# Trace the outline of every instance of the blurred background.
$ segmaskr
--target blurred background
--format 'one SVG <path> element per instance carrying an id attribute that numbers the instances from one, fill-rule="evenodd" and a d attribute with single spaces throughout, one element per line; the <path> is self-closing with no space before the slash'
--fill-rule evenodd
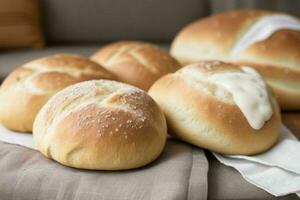
<path id="1" fill-rule="evenodd" d="M 61 0 L 0 0 L 0 78 L 4 77 L 12 70 L 23 63 L 39 57 L 51 54 L 68 52 L 71 53 L 76 53 L 88 56 L 104 44 L 116 40 L 133 39 L 144 40 L 154 42 L 167 49 L 173 38 L 179 30 L 189 23 L 197 19 L 207 16 L 211 14 L 234 9 L 252 9 L 252 8 L 286 12 L 298 16 L 300 15 L 300 0 L 162 0 Z"/>

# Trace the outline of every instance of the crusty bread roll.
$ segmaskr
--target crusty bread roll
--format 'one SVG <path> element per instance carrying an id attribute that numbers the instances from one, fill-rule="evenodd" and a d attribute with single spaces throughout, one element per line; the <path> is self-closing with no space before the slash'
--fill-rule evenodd
<path id="1" fill-rule="evenodd" d="M 55 55 L 35 60 L 15 69 L 4 81 L 0 90 L 0 122 L 6 127 L 16 131 L 27 132 L 31 132 L 34 120 L 36 115 L 40 109 L 53 94 L 69 85 L 82 81 L 96 79 L 111 79 L 114 77 L 98 64 L 86 58 L 75 55 L 61 54 L 63 55 Z"/>
<path id="2" fill-rule="evenodd" d="M 159 156 L 162 151 L 166 141 L 167 131 L 165 117 L 153 99 L 143 91 L 132 86 L 123 83 L 112 81 L 99 80 L 97 81 L 88 81 L 73 85 L 59 92 L 48 101 L 39 113 L 35 120 L 33 132 L 34 140 L 39 150 L 46 156 L 68 166 L 85 169 L 110 170 L 130 169 L 143 166 L 152 161 Z"/>
<path id="3" fill-rule="evenodd" d="M 260 75 L 254 69 L 247 67 L 240 67 L 230 64 L 215 61 L 193 64 L 183 68 L 173 74 L 169 74 L 163 77 L 153 84 L 149 91 L 149 93 L 156 101 L 164 112 L 172 134 L 185 141 L 204 148 L 217 152 L 225 154 L 240 154 L 245 155 L 256 154 L 264 151 L 271 147 L 276 141 L 278 137 L 281 124 L 281 119 L 279 109 L 277 104 Z"/>
<path id="4" fill-rule="evenodd" d="M 278 99 L 281 109 L 286 110 L 300 109 L 300 72 L 299 68 L 300 64 L 300 21 L 294 17 L 280 13 L 271 12 L 259 10 L 245 10 L 243 11 L 231 11 L 211 16 L 192 23 L 179 32 L 172 44 L 171 50 L 171 54 L 183 64 L 189 64 L 204 60 L 220 60 L 253 67 L 261 73 L 273 90 Z"/>
<path id="5" fill-rule="evenodd" d="M 159 78 L 164 75 L 168 73 L 174 72 L 181 67 L 178 62 L 164 51 L 157 47 L 148 43 L 137 41 L 124 41 L 120 42 L 113 43 L 104 47 L 94 54 L 91 59 L 105 67 L 109 71 L 117 77 L 121 81 L 135 86 L 147 91 L 154 82 Z"/>

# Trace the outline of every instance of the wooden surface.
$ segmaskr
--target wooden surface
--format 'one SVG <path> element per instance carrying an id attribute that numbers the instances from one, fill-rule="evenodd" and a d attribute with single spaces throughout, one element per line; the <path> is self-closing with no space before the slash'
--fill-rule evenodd
<path id="1" fill-rule="evenodd" d="M 283 124 L 285 124 L 290 131 L 300 140 L 300 113 L 292 112 L 290 113 L 284 113 L 282 114 L 282 118 Z"/>

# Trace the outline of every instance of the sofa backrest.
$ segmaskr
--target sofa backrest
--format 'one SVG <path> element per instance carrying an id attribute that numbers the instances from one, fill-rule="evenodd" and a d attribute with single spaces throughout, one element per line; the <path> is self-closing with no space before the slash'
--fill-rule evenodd
<path id="1" fill-rule="evenodd" d="M 96 42 L 117 40 L 126 39 L 137 39 L 155 41 L 170 41 L 183 26 L 192 21 L 201 17 L 209 14 L 209 7 L 206 0 L 116 0 L 41 0 L 41 4 L 43 24 L 47 40 L 51 43 L 72 42 Z"/>
<path id="2" fill-rule="evenodd" d="M 255 8 L 280 11 L 287 12 L 291 14 L 300 15 L 299 9 L 300 5 L 300 0 L 40 0 L 41 4 L 43 24 L 46 38 L 49 43 L 54 43 L 103 42 L 126 39 L 136 39 L 160 42 L 169 42 L 182 27 L 195 20 L 213 13 L 236 9 Z"/>

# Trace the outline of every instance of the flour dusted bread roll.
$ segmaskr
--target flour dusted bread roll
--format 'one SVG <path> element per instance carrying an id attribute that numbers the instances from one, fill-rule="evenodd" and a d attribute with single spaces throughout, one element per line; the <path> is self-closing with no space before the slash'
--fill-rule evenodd
<path id="1" fill-rule="evenodd" d="M 36 115 L 40 109 L 53 94 L 67 86 L 82 81 L 94 79 L 113 79 L 113 76 L 98 64 L 88 59 L 75 55 L 64 54 L 60 55 L 55 55 L 35 60 L 15 69 L 4 81 L 0 90 L 0 122 L 9 129 L 25 132 L 31 132 L 34 120 Z"/>
<path id="2" fill-rule="evenodd" d="M 103 66 L 109 71 L 113 74 L 121 81 L 135 86 L 147 91 L 154 82 L 159 78 L 164 75 L 168 73 L 174 72 L 181 67 L 178 62 L 164 51 L 157 47 L 148 43 L 137 41 L 124 41 L 120 42 L 113 43 L 104 47 L 94 54 L 91 58 Z"/>
<path id="3" fill-rule="evenodd" d="M 281 123 L 281 119 L 279 109 L 277 104 L 260 75 L 254 69 L 247 67 L 239 67 L 231 64 L 214 61 L 195 64 L 185 67 L 173 74 L 168 74 L 160 79 L 150 88 L 149 93 L 156 101 L 164 112 L 166 116 L 168 124 L 175 136 L 185 141 L 204 148 L 217 152 L 227 154 L 242 154 L 247 155 L 259 153 L 264 151 L 271 147 L 277 140 Z"/>
<path id="4" fill-rule="evenodd" d="M 172 44 L 171 50 L 171 54 L 183 64 L 189 64 L 204 60 L 220 60 L 253 67 L 262 74 L 273 90 L 278 99 L 280 106 L 283 110 L 287 110 L 300 109 L 300 21 L 295 17 L 281 13 L 277 13 L 259 10 L 245 10 L 243 11 L 231 11 L 211 16 L 192 23 L 179 32 Z"/>
<path id="5" fill-rule="evenodd" d="M 132 86 L 123 83 L 112 81 L 98 80 L 100 81 L 88 81 L 71 86 L 61 91 L 51 98 L 42 109 L 35 120 L 33 134 L 35 142 L 38 148 L 44 155 L 57 161 L 65 165 L 77 168 L 89 169 L 108 170 L 130 169 L 143 166 L 157 158 L 162 151 L 166 141 L 167 132 L 166 123 L 163 113 L 155 102 L 148 94 L 141 90 Z"/>

